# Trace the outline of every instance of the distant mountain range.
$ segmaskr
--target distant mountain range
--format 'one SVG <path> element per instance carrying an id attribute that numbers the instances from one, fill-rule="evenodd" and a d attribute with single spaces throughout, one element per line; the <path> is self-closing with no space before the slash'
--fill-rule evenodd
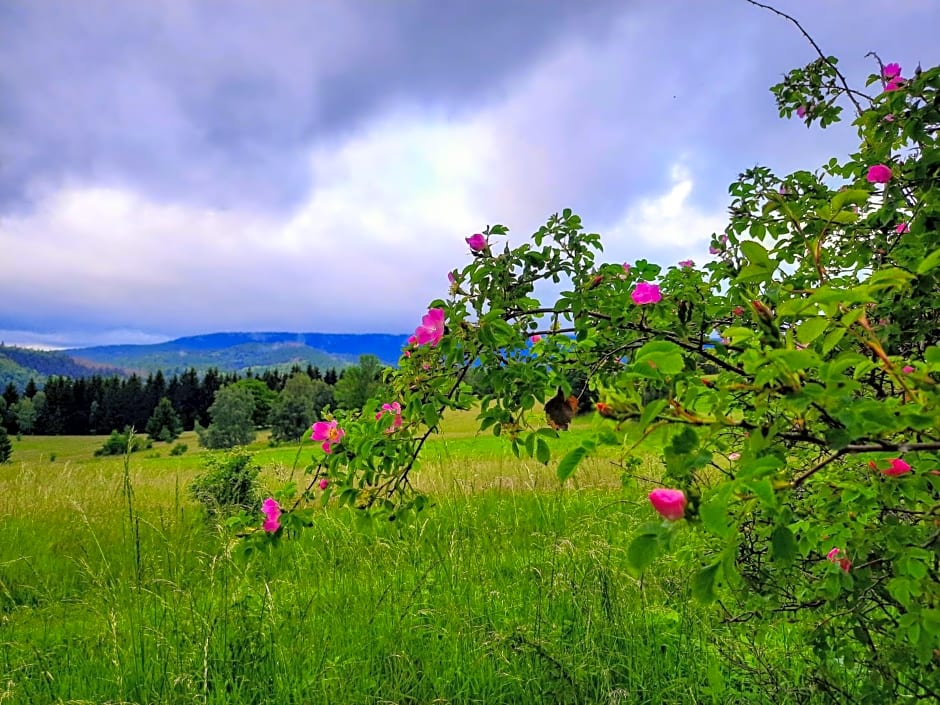
<path id="1" fill-rule="evenodd" d="M 223 371 L 245 372 L 249 369 L 258 372 L 271 368 L 288 369 L 294 365 L 341 369 L 357 362 L 360 355 L 373 354 L 386 364 L 396 365 L 408 335 L 299 333 L 281 332 L 242 333 L 235 332 L 185 337 L 163 343 L 144 345 L 114 345 L 53 351 L 40 351 L 16 347 L 0 346 L 0 390 L 12 381 L 21 390 L 31 376 L 40 385 L 50 376 L 85 377 L 95 375 L 127 375 L 134 373 L 144 375 L 161 370 L 168 375 L 194 368 L 201 373 L 213 367 Z"/>

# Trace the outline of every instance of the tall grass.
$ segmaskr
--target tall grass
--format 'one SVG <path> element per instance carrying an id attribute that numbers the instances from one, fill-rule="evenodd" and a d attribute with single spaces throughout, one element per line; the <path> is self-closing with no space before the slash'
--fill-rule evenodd
<path id="1" fill-rule="evenodd" d="M 472 436 L 457 425 L 431 444 L 418 476 L 436 501 L 415 523 L 359 529 L 351 512 L 327 508 L 317 513 L 314 527 L 259 554 L 240 556 L 233 536 L 206 523 L 183 489 L 200 464 L 191 456 L 87 460 L 102 439 L 24 439 L 14 451 L 20 462 L 0 467 L 0 703 L 740 703 L 767 701 L 721 657 L 721 645 L 732 637 L 690 598 L 682 569 L 667 563 L 640 581 L 627 573 L 625 551 L 636 524 L 650 518 L 641 489 L 621 486 L 619 469 L 604 460 L 588 463 L 573 483 L 559 488 L 550 468 L 516 459 L 501 442 Z M 259 449 L 258 458 L 269 467 L 272 485 L 287 471 L 297 448 Z M 576 443 L 576 430 L 558 448 Z"/>

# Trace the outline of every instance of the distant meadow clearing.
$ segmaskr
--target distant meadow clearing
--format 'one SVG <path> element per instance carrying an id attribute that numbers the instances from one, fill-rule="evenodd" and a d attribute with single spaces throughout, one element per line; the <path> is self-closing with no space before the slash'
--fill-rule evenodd
<path id="1" fill-rule="evenodd" d="M 562 487 L 552 466 L 514 457 L 507 440 L 475 432 L 473 413 L 449 414 L 442 433 L 431 439 L 415 477 L 434 502 L 411 524 L 360 526 L 352 509 L 318 509 L 313 528 L 247 558 L 234 550 L 241 539 L 207 520 L 185 488 L 205 460 L 193 434 L 183 434 L 190 451 L 171 457 L 166 443 L 132 455 L 125 474 L 124 458 L 93 458 L 103 437 L 27 437 L 15 442 L 15 461 L 0 467 L 0 703 L 695 703 L 805 702 L 802 676 L 789 651 L 785 624 L 771 634 L 721 624 L 719 612 L 691 600 L 686 567 L 695 564 L 696 543 L 691 539 L 640 580 L 628 573 L 626 551 L 636 526 L 653 518 L 646 497 L 650 484 L 627 477 L 613 459 L 592 458 Z M 252 448 L 271 487 L 301 476 L 313 448 L 292 446 L 270 447 L 262 437 Z M 594 421 L 584 416 L 552 446 L 556 458 L 586 435 Z M 651 460 L 643 459 L 634 474 L 655 479 L 660 472 Z M 779 659 L 790 659 L 787 683 L 774 676 Z"/>

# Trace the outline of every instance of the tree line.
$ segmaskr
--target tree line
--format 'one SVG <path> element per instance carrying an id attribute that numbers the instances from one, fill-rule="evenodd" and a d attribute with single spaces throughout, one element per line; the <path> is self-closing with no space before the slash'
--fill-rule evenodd
<path id="1" fill-rule="evenodd" d="M 56 435 L 97 435 L 132 426 L 139 430 L 163 428 L 165 423 L 178 434 L 179 430 L 212 429 L 212 408 L 221 389 L 232 388 L 251 398 L 251 423 L 257 428 L 280 422 L 280 435 L 285 441 L 295 428 L 298 436 L 325 408 L 355 408 L 361 406 L 381 384 L 382 363 L 375 356 L 363 355 L 358 364 L 339 371 L 333 368 L 322 372 L 317 366 L 295 367 L 285 373 L 272 368 L 255 375 L 249 370 L 243 377 L 236 372 L 222 372 L 213 368 L 201 375 L 193 368 L 168 378 L 160 370 L 143 378 L 135 373 L 126 378 L 98 375 L 84 378 L 50 377 L 41 389 L 31 378 L 21 392 L 13 383 L 7 384 L 0 398 L 0 425 L 13 434 Z"/>

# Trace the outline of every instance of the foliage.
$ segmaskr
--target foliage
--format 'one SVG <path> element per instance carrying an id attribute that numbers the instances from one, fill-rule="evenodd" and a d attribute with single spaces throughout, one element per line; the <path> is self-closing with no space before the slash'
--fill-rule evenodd
<path id="1" fill-rule="evenodd" d="M 263 427 L 267 425 L 272 405 L 278 395 L 266 385 L 261 379 L 252 377 L 240 380 L 234 383 L 233 387 L 244 389 L 251 393 L 254 403 L 254 409 L 252 415 L 252 421 L 256 427 Z"/>
<path id="2" fill-rule="evenodd" d="M 162 397 L 147 423 L 146 432 L 151 438 L 164 442 L 170 442 L 176 439 L 182 431 L 182 425 L 178 415 L 173 407 L 172 403 L 168 397 Z"/>
<path id="3" fill-rule="evenodd" d="M 176 443 L 171 449 L 169 455 L 172 456 L 179 456 L 185 454 L 188 450 L 188 445 L 184 443 Z"/>
<path id="4" fill-rule="evenodd" d="M 152 448 L 152 441 L 146 441 L 141 437 L 134 435 L 131 427 L 126 427 L 122 433 L 114 429 L 101 447 L 94 452 L 95 457 L 108 456 L 123 455 L 129 451 L 131 453 L 146 449 Z"/>
<path id="5" fill-rule="evenodd" d="M 254 461 L 251 453 L 242 448 L 224 453 L 210 455 L 205 462 L 205 472 L 195 477 L 190 483 L 188 488 L 191 497 L 201 504 L 208 516 L 228 515 L 234 512 L 251 510 L 257 506 L 260 498 L 260 486 L 258 476 L 262 468 Z"/>
<path id="6" fill-rule="evenodd" d="M 333 400 L 332 388 L 321 380 L 312 380 L 306 373 L 298 372 L 290 377 L 271 407 L 270 422 L 272 439 L 277 442 L 295 441 L 308 430 L 313 422 Z"/>
<path id="7" fill-rule="evenodd" d="M 361 409 L 369 399 L 376 398 L 383 396 L 385 388 L 382 378 L 384 367 L 379 359 L 373 355 L 361 355 L 357 365 L 346 368 L 334 387 L 334 395 L 337 406 L 344 409 Z"/>
<path id="8" fill-rule="evenodd" d="M 215 400 L 208 410 L 211 421 L 207 429 L 198 429 L 200 445 L 212 449 L 223 449 L 250 443 L 256 436 L 253 416 L 255 405 L 254 398 L 250 390 L 243 387 L 231 385 L 219 389 L 215 395 Z"/>
<path id="9" fill-rule="evenodd" d="M 39 414 L 39 405 L 34 402 L 35 398 L 22 397 L 12 408 L 18 428 L 21 433 L 28 434 L 32 433 L 35 427 Z"/>
<path id="10" fill-rule="evenodd" d="M 12 454 L 13 448 L 6 429 L 3 425 L 0 425 L 0 464 L 8 462 Z"/>
<path id="11" fill-rule="evenodd" d="M 337 413 L 311 472 L 331 479 L 323 499 L 358 508 L 363 518 L 404 519 L 428 502 L 409 480 L 417 458 L 446 410 L 480 404 L 479 428 L 507 438 L 514 453 L 549 465 L 555 430 L 533 426 L 533 410 L 560 389 L 562 397 L 573 392 L 567 375 L 578 371 L 590 379 L 604 423 L 556 465 L 559 480 L 571 478 L 582 460 L 606 446 L 619 449 L 628 471 L 639 448 L 658 448 L 662 486 L 626 554 L 636 576 L 653 569 L 662 554 L 676 553 L 693 566 L 685 583 L 703 603 L 721 599 L 722 614 L 745 634 L 792 619 L 791 637 L 807 650 L 812 690 L 838 700 L 875 703 L 940 696 L 940 589 L 938 555 L 940 508 L 940 382 L 940 248 L 940 68 L 930 68 L 901 79 L 891 64 L 869 78 L 875 95 L 850 90 L 833 57 L 822 57 L 773 88 L 781 114 L 824 126 L 839 120 L 844 101 L 854 107 L 861 146 L 845 160 L 833 158 L 817 172 L 799 171 L 781 178 L 762 166 L 747 169 L 730 188 L 730 222 L 710 243 L 717 258 L 698 268 L 689 260 L 667 268 L 643 260 L 627 264 L 598 262 L 602 239 L 569 210 L 553 216 L 528 241 L 511 248 L 504 225 L 494 225 L 467 239 L 473 261 L 453 273 L 450 299 L 432 302 L 384 396 L 366 403 L 362 412 Z M 543 302 L 534 293 L 539 282 L 562 285 L 555 300 Z M 477 400 L 465 378 L 474 366 L 485 383 Z M 401 427 L 379 405 L 395 400 L 403 408 Z M 259 531 L 248 542 L 269 540 Z"/>

